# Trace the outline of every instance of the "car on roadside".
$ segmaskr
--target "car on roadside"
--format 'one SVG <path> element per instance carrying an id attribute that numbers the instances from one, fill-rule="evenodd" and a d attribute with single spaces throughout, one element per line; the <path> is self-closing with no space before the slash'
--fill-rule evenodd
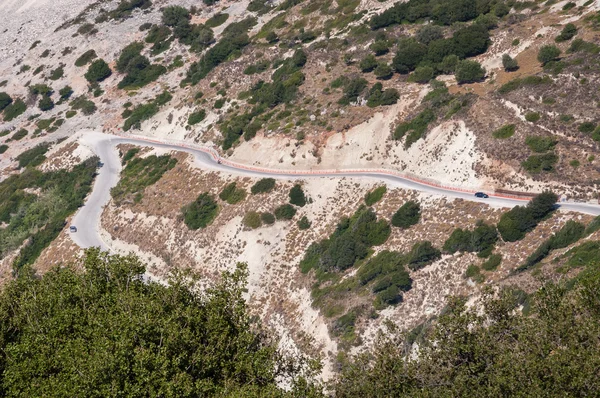
<path id="1" fill-rule="evenodd" d="M 77 232 L 77 227 L 75 226 L 70 226 L 69 229 L 70 232 L 73 233 Z"/>
<path id="2" fill-rule="evenodd" d="M 476 192 L 474 195 L 475 197 L 480 198 L 488 198 L 490 197 L 486 194 L 482 192 Z"/>

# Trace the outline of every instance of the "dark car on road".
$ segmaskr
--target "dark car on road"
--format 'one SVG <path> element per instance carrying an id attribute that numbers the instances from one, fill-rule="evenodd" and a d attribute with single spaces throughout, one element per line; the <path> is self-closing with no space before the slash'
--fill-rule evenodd
<path id="1" fill-rule="evenodd" d="M 486 194 L 482 192 L 476 192 L 474 196 L 480 198 L 487 198 L 490 197 Z"/>
<path id="2" fill-rule="evenodd" d="M 77 232 L 77 227 L 75 226 L 70 226 L 69 231 L 73 233 Z"/>

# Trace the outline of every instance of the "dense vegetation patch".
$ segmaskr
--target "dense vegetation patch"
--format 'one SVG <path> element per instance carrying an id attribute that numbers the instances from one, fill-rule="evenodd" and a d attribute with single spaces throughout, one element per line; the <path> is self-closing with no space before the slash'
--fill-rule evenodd
<path id="1" fill-rule="evenodd" d="M 498 238 L 496 227 L 485 223 L 480 219 L 473 230 L 464 230 L 460 228 L 455 229 L 448 239 L 445 242 L 443 246 L 443 250 L 451 254 L 458 251 L 463 252 L 476 252 L 480 253 L 488 251 L 491 251 Z"/>
<path id="2" fill-rule="evenodd" d="M 313 268 L 319 272 L 342 271 L 353 266 L 357 260 L 364 259 L 368 254 L 368 248 L 384 244 L 391 232 L 390 225 L 384 220 L 378 220 L 374 211 L 370 208 L 362 206 L 350 218 L 346 217 L 341 220 L 333 234 L 327 239 L 311 244 L 306 253 L 304 258 L 300 263 L 301 271 L 306 272 Z"/>
<path id="3" fill-rule="evenodd" d="M 106 62 L 102 59 L 99 59 L 92 62 L 84 76 L 88 82 L 93 83 L 101 82 L 107 78 L 112 75 L 112 71 Z"/>
<path id="4" fill-rule="evenodd" d="M 508 124 L 510 125 L 505 125 L 499 128 L 492 133 L 492 137 L 499 139 L 506 139 L 511 137 L 514 135 L 516 126 L 513 124 Z"/>
<path id="5" fill-rule="evenodd" d="M 16 99 L 15 101 L 4 108 L 4 116 L 3 121 L 11 121 L 25 112 L 28 106 L 20 99 Z"/>
<path id="6" fill-rule="evenodd" d="M 158 79 L 163 74 L 168 71 L 164 66 L 156 64 L 151 64 L 149 60 L 140 53 L 144 47 L 141 42 L 134 42 L 124 47 L 116 63 L 116 69 L 121 73 L 127 74 L 118 84 L 118 88 L 124 89 L 139 88 L 144 86 Z"/>
<path id="7" fill-rule="evenodd" d="M 406 229 L 413 225 L 417 224 L 420 220 L 421 214 L 420 203 L 410 200 L 405 203 L 396 211 L 392 217 L 391 222 L 393 226 L 401 228 Z"/>
<path id="8" fill-rule="evenodd" d="M 271 178 L 263 178 L 255 183 L 251 188 L 251 193 L 254 195 L 261 193 L 267 193 L 271 191 L 272 191 L 275 186 L 275 179 Z"/>
<path id="9" fill-rule="evenodd" d="M 23 271 L 18 279 L 8 282 L 0 295 L 1 339 L 2 356 L 0 360 L 2 395 L 41 396 L 111 396 L 117 390 L 127 397 L 154 390 L 159 395 L 219 397 L 230 396 L 315 397 L 318 392 L 299 375 L 299 367 L 304 360 L 287 358 L 250 317 L 243 295 L 248 274 L 245 265 L 239 264 L 235 271 L 224 273 L 220 282 L 200 291 L 195 283 L 198 278 L 173 277 L 166 285 L 144 281 L 146 266 L 133 256 L 112 256 L 91 248 L 78 263 L 54 268 L 42 277 Z M 282 379 L 291 387 L 291 392 L 278 387 Z"/>
<path id="10" fill-rule="evenodd" d="M 97 54 L 96 54 L 95 50 L 91 49 L 82 54 L 75 62 L 75 66 L 80 67 L 84 66 L 91 62 L 93 59 L 97 58 Z"/>
<path id="11" fill-rule="evenodd" d="M 144 190 L 155 183 L 169 170 L 176 166 L 177 160 L 168 155 L 157 156 L 153 155 L 143 158 L 137 157 L 132 159 L 127 162 L 121 173 L 121 178 L 116 186 L 111 189 L 111 194 L 116 204 L 129 203 L 139 203 L 143 197 Z"/>
<path id="12" fill-rule="evenodd" d="M 46 159 L 45 155 L 50 147 L 50 143 L 43 143 L 23 152 L 15 158 L 18 162 L 19 168 L 28 167 L 35 167 L 39 165 Z"/>
<path id="13" fill-rule="evenodd" d="M 290 189 L 289 196 L 289 203 L 301 207 L 305 206 L 307 202 L 307 200 L 301 185 L 300 184 L 296 184 Z"/>
<path id="14" fill-rule="evenodd" d="M 222 191 L 220 192 L 219 197 L 222 200 L 230 204 L 236 204 L 244 200 L 247 194 L 245 189 L 241 188 L 237 188 L 236 182 L 232 182 L 224 187 Z"/>
<path id="15" fill-rule="evenodd" d="M 380 201 L 387 190 L 387 186 L 383 185 L 383 186 L 378 187 L 373 190 L 369 192 L 365 195 L 365 203 L 367 206 L 371 206 Z"/>
<path id="16" fill-rule="evenodd" d="M 212 196 L 207 192 L 200 194 L 196 200 L 190 204 L 182 208 L 182 212 L 184 217 L 184 221 L 188 228 L 194 230 L 205 228 L 215 219 L 218 214 L 219 209 L 218 205 Z"/>
<path id="17" fill-rule="evenodd" d="M 168 102 L 172 99 L 172 95 L 166 91 L 161 94 L 157 96 L 154 100 L 146 104 L 141 104 L 135 107 L 132 112 L 125 121 L 123 126 L 123 130 L 126 131 L 130 130 L 132 128 L 141 129 L 141 122 L 147 120 L 151 118 L 158 113 L 160 107 Z"/>
<path id="18" fill-rule="evenodd" d="M 497 226 L 498 231 L 501 235 L 504 241 L 512 242 L 520 240 L 525 236 L 525 234 L 535 228 L 539 222 L 551 213 L 556 207 L 556 203 L 558 199 L 557 195 L 551 192 L 545 192 L 536 196 L 525 206 L 517 206 L 503 214 L 500 219 Z"/>
<path id="19" fill-rule="evenodd" d="M 8 225 L 0 230 L 0 258 L 4 258 L 8 253 L 18 248 L 25 243 L 13 264 L 14 269 L 18 270 L 23 266 L 34 262 L 42 251 L 55 239 L 63 228 L 67 217 L 80 207 L 91 188 L 97 165 L 98 158 L 91 158 L 76 166 L 71 171 L 61 170 L 44 173 L 34 168 L 27 167 L 23 172 L 9 177 L 0 183 L 0 221 Z M 36 151 L 28 153 L 20 159 L 24 166 L 39 161 L 40 152 Z M 27 192 L 26 189 L 39 189 L 41 193 L 37 195 Z"/>

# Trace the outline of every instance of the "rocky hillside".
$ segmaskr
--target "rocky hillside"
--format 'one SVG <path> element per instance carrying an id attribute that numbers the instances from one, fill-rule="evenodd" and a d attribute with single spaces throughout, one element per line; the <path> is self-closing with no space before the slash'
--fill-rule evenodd
<path id="1" fill-rule="evenodd" d="M 135 252 L 148 263 L 151 274 L 162 279 L 175 269 L 192 268 L 211 280 L 240 261 L 249 264 L 248 299 L 250 308 L 281 340 L 280 346 L 323 358 L 325 378 L 335 373 L 348 355 L 371 345 L 377 333 L 391 321 L 403 330 L 419 331 L 445 309 L 449 295 L 479 296 L 482 286 L 516 285 L 524 299 L 541 285 L 540 276 L 552 280 L 571 277 L 594 260 L 576 255 L 594 250 L 600 223 L 588 215 L 555 211 L 548 204 L 562 199 L 598 203 L 600 121 L 597 116 L 600 75 L 600 6 L 595 1 L 410 0 L 406 2 L 355 0 L 214 1 L 210 0 L 27 1 L 0 0 L 0 221 L 0 269 L 5 280 L 31 265 L 40 273 L 81 253 L 68 234 L 67 222 L 91 191 L 97 160 L 82 138 L 92 131 L 213 147 L 225 159 L 248 165 L 287 170 L 387 169 L 448 187 L 530 196 L 549 190 L 557 194 L 513 210 L 405 189 L 394 183 L 359 177 L 262 180 L 240 174 L 204 170 L 186 153 L 131 145 L 118 146 L 124 170 L 98 225 L 105 243 L 116 252 Z"/>

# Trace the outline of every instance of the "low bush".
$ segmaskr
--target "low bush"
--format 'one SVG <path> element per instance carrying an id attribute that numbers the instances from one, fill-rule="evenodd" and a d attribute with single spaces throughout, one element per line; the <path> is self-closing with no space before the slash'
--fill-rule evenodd
<path id="1" fill-rule="evenodd" d="M 344 217 L 338 224 L 336 229 L 329 238 L 312 244 L 307 250 L 303 259 L 300 263 L 301 270 L 305 273 L 312 269 L 321 272 L 342 271 L 351 267 L 359 260 L 365 258 L 368 254 L 368 248 L 385 243 L 391 232 L 389 224 L 384 220 L 377 220 L 377 216 L 372 209 L 361 206 L 350 218 Z"/>
<path id="2" fill-rule="evenodd" d="M 216 218 L 219 209 L 217 203 L 209 193 L 205 191 L 205 193 L 200 194 L 196 200 L 190 204 L 182 208 L 183 215 L 185 224 L 192 230 L 196 230 L 201 228 L 205 228 Z"/>
<path id="3" fill-rule="evenodd" d="M 459 62 L 457 66 L 456 65 L 455 76 L 458 84 L 473 83 L 481 81 L 485 78 L 486 72 L 485 70 L 478 62 L 469 60 L 464 60 Z"/>
<path id="4" fill-rule="evenodd" d="M 0 112 L 1 112 L 7 107 L 11 104 L 12 104 L 13 100 L 8 94 L 4 92 L 0 92 Z"/>
<path id="5" fill-rule="evenodd" d="M 137 203 L 141 201 L 145 189 L 155 183 L 169 170 L 176 166 L 177 160 L 168 155 L 158 156 L 152 155 L 145 158 L 132 158 L 135 152 L 130 156 L 125 154 L 126 164 L 121 173 L 121 178 L 116 186 L 111 189 L 111 194 L 116 204 L 119 205 L 126 202 L 133 203 Z"/>
<path id="6" fill-rule="evenodd" d="M 190 114 L 188 118 L 188 125 L 193 125 L 197 124 L 201 122 L 205 119 L 206 115 L 206 111 L 204 109 L 200 109 Z"/>
<path id="7" fill-rule="evenodd" d="M 73 110 L 81 110 L 84 115 L 88 116 L 93 114 L 98 109 L 93 101 L 89 100 L 83 95 L 78 97 L 71 101 L 70 105 Z"/>
<path id="8" fill-rule="evenodd" d="M 307 202 L 306 197 L 303 190 L 301 185 L 300 184 L 296 184 L 290 189 L 289 196 L 289 203 L 297 206 L 301 207 L 305 206 Z"/>
<path id="9" fill-rule="evenodd" d="M 378 187 L 371 191 L 366 194 L 364 199 L 367 206 L 371 206 L 380 201 L 387 190 L 387 186 L 383 184 L 383 186 Z"/>
<path id="10" fill-rule="evenodd" d="M 497 228 L 504 241 L 510 242 L 514 242 L 522 239 L 526 233 L 534 229 L 540 221 L 551 213 L 555 209 L 558 196 L 551 192 L 544 192 L 535 197 L 525 206 L 517 206 L 507 212 L 503 213 L 497 225 Z"/>
<path id="11" fill-rule="evenodd" d="M 261 193 L 267 193 L 271 191 L 272 191 L 275 186 L 275 179 L 271 178 L 263 178 L 255 183 L 251 188 L 251 193 L 254 195 Z"/>
<path id="12" fill-rule="evenodd" d="M 529 156 L 526 160 L 521 163 L 521 166 L 528 172 L 533 174 L 537 174 L 543 172 L 550 172 L 554 170 L 554 166 L 559 160 L 558 156 L 553 152 L 549 152 L 541 155 L 533 155 Z"/>
<path id="13" fill-rule="evenodd" d="M 51 146 L 47 143 L 43 143 L 23 152 L 14 159 L 17 160 L 19 168 L 30 167 L 35 167 L 41 164 L 46 159 L 45 155 Z"/>
<path id="14" fill-rule="evenodd" d="M 310 228 L 312 224 L 308 219 L 306 216 L 303 216 L 298 222 L 297 224 L 299 229 L 302 230 L 306 230 Z"/>
<path id="15" fill-rule="evenodd" d="M 528 136 L 525 141 L 526 145 L 534 152 L 543 153 L 553 149 L 557 143 L 557 140 L 553 137 Z"/>
<path id="16" fill-rule="evenodd" d="M 91 49 L 83 53 L 75 62 L 75 66 L 80 67 L 82 67 L 86 65 L 92 61 L 93 59 L 97 58 L 97 54 L 96 54 L 95 50 Z"/>
<path id="17" fill-rule="evenodd" d="M 265 224 L 269 225 L 274 224 L 276 220 L 275 216 L 272 213 L 266 212 L 262 213 L 261 214 L 261 221 Z"/>
<path id="18" fill-rule="evenodd" d="M 510 92 L 526 86 L 535 86 L 549 84 L 553 83 L 552 77 L 546 75 L 544 76 L 529 76 L 521 79 L 521 78 L 514 79 L 503 85 L 497 90 L 501 94 L 506 94 Z"/>
<path id="19" fill-rule="evenodd" d="M 221 25 L 226 22 L 229 17 L 229 14 L 225 13 L 220 13 L 220 12 L 209 18 L 205 23 L 205 25 L 211 28 L 217 27 Z"/>
<path id="20" fill-rule="evenodd" d="M 246 196 L 246 191 L 242 188 L 237 188 L 237 183 L 233 182 L 224 187 L 224 189 L 220 192 L 219 197 L 222 200 L 230 204 L 236 204 L 244 200 Z"/>
<path id="21" fill-rule="evenodd" d="M 467 269 L 465 272 L 465 278 L 469 278 L 471 279 L 477 283 L 482 283 L 485 279 L 483 275 L 481 274 L 480 269 L 477 265 L 472 264 L 467 267 Z"/>
<path id="22" fill-rule="evenodd" d="M 25 129 L 21 129 L 19 130 L 11 136 L 10 140 L 15 141 L 21 140 L 23 138 L 28 135 L 28 131 Z"/>
<path id="23" fill-rule="evenodd" d="M 423 268 L 428 265 L 437 260 L 441 257 L 441 252 L 436 248 L 428 241 L 422 241 L 414 244 L 411 250 L 407 255 L 407 260 L 408 266 L 411 270 L 416 271 Z"/>
<path id="24" fill-rule="evenodd" d="M 525 263 L 516 270 L 520 272 L 527 270 L 540 262 L 553 250 L 564 248 L 574 243 L 583 237 L 585 229 L 584 225 L 570 219 L 559 231 L 550 238 L 545 241 L 526 259 Z"/>
<path id="25" fill-rule="evenodd" d="M 487 271 L 492 271 L 496 270 L 499 265 L 501 264 L 502 260 L 502 256 L 499 254 L 492 254 L 486 261 L 482 263 L 481 268 Z"/>
<path id="26" fill-rule="evenodd" d="M 3 144 L 1 145 L 0 146 L 0 154 L 1 154 L 5 153 L 8 149 L 9 148 L 8 145 Z"/>
<path id="27" fill-rule="evenodd" d="M 92 62 L 84 76 L 88 82 L 92 83 L 101 82 L 113 74 L 107 63 L 103 59 L 99 59 Z"/>
<path id="28" fill-rule="evenodd" d="M 510 72 L 518 70 L 519 68 L 517 61 L 508 54 L 504 54 L 502 57 L 502 61 L 503 67 L 505 71 Z"/>
<path id="29" fill-rule="evenodd" d="M 243 219 L 243 224 L 247 227 L 253 229 L 259 228 L 262 225 L 261 216 L 260 214 L 254 211 L 250 211 L 245 214 L 245 215 Z"/>
<path id="30" fill-rule="evenodd" d="M 410 200 L 405 203 L 396 211 L 392 217 L 391 222 L 393 226 L 401 228 L 406 229 L 413 225 L 417 224 L 420 220 L 421 214 L 420 203 Z"/>
<path id="31" fill-rule="evenodd" d="M 25 112 L 28 106 L 20 99 L 18 99 L 9 105 L 5 107 L 4 112 L 4 116 L 3 120 L 8 122 L 16 118 Z"/>
<path id="32" fill-rule="evenodd" d="M 395 128 L 393 136 L 394 140 L 399 140 L 408 134 L 405 143 L 405 147 L 408 148 L 425 135 L 428 125 L 436 119 L 435 113 L 431 109 L 427 109 L 418 114 L 418 115 L 408 122 L 404 122 L 400 124 Z"/>
<path id="33" fill-rule="evenodd" d="M 506 139 L 511 137 L 514 135 L 516 126 L 513 124 L 508 124 L 510 125 L 505 125 L 496 130 L 492 133 L 492 136 L 497 139 Z"/>
<path id="34" fill-rule="evenodd" d="M 595 122 L 584 122 L 580 124 L 579 123 L 578 130 L 579 131 L 583 133 L 591 133 L 595 130 L 597 125 L 596 124 Z"/>
<path id="35" fill-rule="evenodd" d="M 290 220 L 295 216 L 296 212 L 296 210 L 292 205 L 288 204 L 284 204 L 276 208 L 274 212 L 275 217 L 279 220 Z"/>
<path id="36" fill-rule="evenodd" d="M 544 45 L 539 50 L 537 58 L 540 63 L 544 65 L 552 61 L 557 61 L 561 53 L 560 49 L 553 45 Z"/>
<path id="37" fill-rule="evenodd" d="M 541 116 L 538 112 L 529 112 L 525 114 L 525 119 L 529 122 L 534 123 L 540 120 Z"/>
<path id="38" fill-rule="evenodd" d="M 137 129 L 141 129 L 141 122 L 149 119 L 153 117 L 159 111 L 160 107 L 168 102 L 172 99 L 172 95 L 165 90 L 163 93 L 159 95 L 151 102 L 147 104 L 141 104 L 135 107 L 132 112 L 130 116 L 126 119 L 123 126 L 123 130 L 126 131 L 130 130 L 132 127 Z"/>
<path id="39" fill-rule="evenodd" d="M 460 228 L 455 229 L 449 238 L 445 242 L 443 246 L 443 250 L 448 253 L 452 254 L 458 251 L 463 252 L 482 252 L 491 250 L 498 238 L 496 227 L 485 223 L 480 219 L 473 230 L 464 230 Z"/>
<path id="40" fill-rule="evenodd" d="M 558 43 L 570 40 L 576 35 L 578 31 L 576 26 L 575 25 L 571 23 L 567 23 L 564 27 L 561 32 L 554 40 Z"/>

